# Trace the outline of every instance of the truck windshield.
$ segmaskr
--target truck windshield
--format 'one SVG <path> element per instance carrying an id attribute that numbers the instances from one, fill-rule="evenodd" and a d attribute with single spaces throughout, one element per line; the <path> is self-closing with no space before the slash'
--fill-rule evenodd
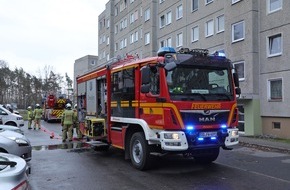
<path id="1" fill-rule="evenodd" d="M 179 65 L 174 69 L 167 72 L 166 78 L 170 96 L 172 100 L 195 101 L 215 101 L 219 100 L 224 101 L 228 101 L 233 99 L 233 92 L 230 74 L 228 68 L 221 68 L 197 67 L 188 66 L 183 65 Z"/>

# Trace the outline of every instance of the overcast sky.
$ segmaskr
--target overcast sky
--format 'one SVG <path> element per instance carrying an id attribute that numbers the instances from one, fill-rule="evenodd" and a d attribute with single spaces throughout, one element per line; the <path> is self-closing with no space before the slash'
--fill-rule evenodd
<path id="1" fill-rule="evenodd" d="M 46 65 L 51 67 L 55 72 L 63 75 L 67 72 L 73 80 L 73 68 L 75 60 L 87 55 L 98 55 L 98 15 L 105 10 L 105 5 L 109 0 L 0 0 L 0 59 L 7 62 L 11 70 L 22 67 L 24 71 L 32 74 L 38 76 L 39 71 L 43 69 Z"/>

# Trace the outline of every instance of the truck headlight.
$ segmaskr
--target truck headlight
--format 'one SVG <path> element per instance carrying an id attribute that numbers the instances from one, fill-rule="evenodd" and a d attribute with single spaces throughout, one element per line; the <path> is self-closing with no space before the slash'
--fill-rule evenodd
<path id="1" fill-rule="evenodd" d="M 164 138 L 167 139 L 172 139 L 176 140 L 180 139 L 179 134 L 177 133 L 164 133 Z"/>
<path id="2" fill-rule="evenodd" d="M 234 131 L 230 131 L 230 136 L 234 137 L 238 136 L 238 130 L 232 130 Z"/>

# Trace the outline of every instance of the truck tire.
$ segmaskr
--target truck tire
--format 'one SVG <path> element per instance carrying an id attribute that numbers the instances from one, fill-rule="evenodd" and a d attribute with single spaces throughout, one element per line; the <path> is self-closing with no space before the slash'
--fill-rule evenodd
<path id="1" fill-rule="evenodd" d="M 130 141 L 130 155 L 132 166 L 139 170 L 144 170 L 149 169 L 151 164 L 152 158 L 150 154 L 150 147 L 147 143 L 143 132 L 137 132 L 133 134 Z"/>
<path id="2" fill-rule="evenodd" d="M 219 148 L 215 148 L 211 150 L 211 152 L 204 155 L 194 156 L 194 160 L 195 159 L 197 163 L 204 164 L 209 164 L 216 160 L 219 154 L 220 150 Z"/>

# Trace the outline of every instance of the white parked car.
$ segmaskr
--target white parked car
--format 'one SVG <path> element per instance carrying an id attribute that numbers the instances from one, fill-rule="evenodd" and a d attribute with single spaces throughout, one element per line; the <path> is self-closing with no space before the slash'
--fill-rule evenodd
<path id="1" fill-rule="evenodd" d="M 18 127 L 20 127 L 24 126 L 24 122 L 23 117 L 18 114 L 12 113 L 1 105 L 0 106 L 0 122 L 2 122 L 2 124 L 6 125 L 10 125 Z"/>
<path id="2" fill-rule="evenodd" d="M 0 131 L 5 130 L 13 131 L 21 134 L 24 135 L 24 131 L 18 127 L 13 126 L 9 125 L 4 125 L 0 124 Z"/>
<path id="3" fill-rule="evenodd" d="M 25 160 L 17 156 L 11 154 L 1 153 L 0 154 L 0 189 L 6 190 L 17 189 L 25 190 L 29 190 L 31 189 L 29 184 L 28 177 L 28 169 L 27 164 Z"/>
<path id="4" fill-rule="evenodd" d="M 2 130 L 1 132 L 0 130 L 0 152 L 12 154 L 16 155 L 22 158 L 27 161 L 27 162 L 31 160 L 32 154 L 32 147 L 28 138 L 21 134 L 13 131 L 6 130 Z"/>

